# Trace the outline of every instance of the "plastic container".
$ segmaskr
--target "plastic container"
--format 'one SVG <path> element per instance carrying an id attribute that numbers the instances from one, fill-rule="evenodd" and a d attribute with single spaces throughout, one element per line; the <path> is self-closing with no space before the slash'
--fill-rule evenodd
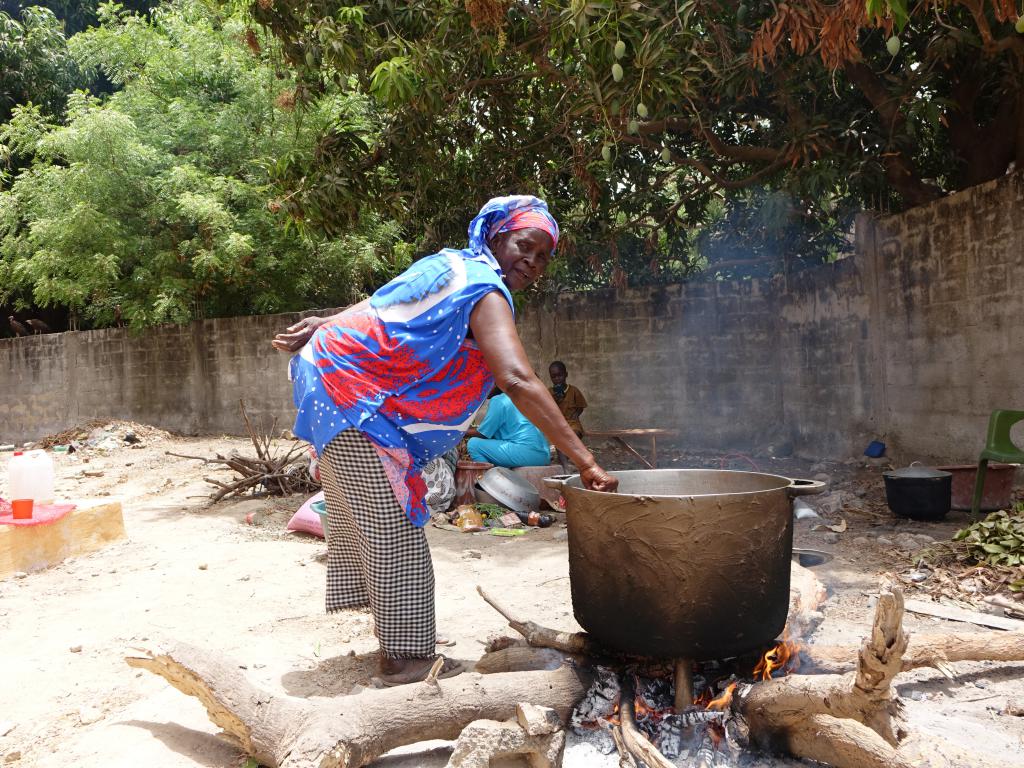
<path id="1" fill-rule="evenodd" d="M 991 462 L 987 468 L 980 507 L 980 511 L 991 511 L 1009 508 L 1012 503 L 1012 493 L 1017 465 Z M 971 510 L 974 488 L 977 476 L 977 464 L 940 466 L 936 469 L 952 473 L 952 508 L 958 510 Z"/>
<path id="2" fill-rule="evenodd" d="M 11 503 L 13 519 L 19 520 L 32 519 L 32 514 L 34 503 L 32 499 L 13 499 Z"/>
<path id="3" fill-rule="evenodd" d="M 9 493 L 11 499 L 32 499 L 36 505 L 52 504 L 54 500 L 54 470 L 51 458 L 44 450 L 14 452 L 9 464 Z"/>
<path id="4" fill-rule="evenodd" d="M 326 542 L 328 536 L 328 515 L 325 500 L 320 500 L 312 503 L 310 508 L 319 516 L 323 532 L 323 537 Z"/>

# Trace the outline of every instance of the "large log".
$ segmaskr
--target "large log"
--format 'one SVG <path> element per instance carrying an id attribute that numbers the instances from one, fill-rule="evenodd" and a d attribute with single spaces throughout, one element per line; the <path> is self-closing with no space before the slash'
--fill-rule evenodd
<path id="1" fill-rule="evenodd" d="M 910 637 L 907 649 L 902 658 L 901 671 L 908 671 L 923 667 L 934 667 L 946 672 L 946 664 L 964 661 L 1024 661 L 1024 633 L 996 631 L 949 634 L 915 634 Z M 854 668 L 857 663 L 857 650 L 851 646 L 808 645 L 801 648 L 801 655 L 814 666 L 815 671 L 826 672 L 841 672 Z"/>
<path id="2" fill-rule="evenodd" d="M 528 702 L 551 707 L 565 721 L 591 682 L 587 671 L 565 666 L 556 670 L 483 675 L 467 673 L 450 679 L 383 689 L 370 689 L 348 697 L 305 700 L 259 690 L 248 681 L 234 663 L 214 653 L 184 644 L 159 652 L 126 658 L 128 664 L 158 674 L 184 693 L 198 698 L 205 705 L 210 719 L 224 731 L 223 735 L 241 750 L 269 768 L 359 768 L 395 747 L 432 739 L 455 739 L 464 727 L 475 720 L 513 720 L 518 702 Z"/>

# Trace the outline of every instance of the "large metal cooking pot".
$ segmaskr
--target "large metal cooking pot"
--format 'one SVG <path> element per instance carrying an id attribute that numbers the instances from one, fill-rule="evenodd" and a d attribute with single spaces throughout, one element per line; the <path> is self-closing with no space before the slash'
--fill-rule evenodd
<path id="1" fill-rule="evenodd" d="M 600 643 L 623 652 L 663 658 L 711 659 L 739 655 L 774 640 L 784 628 L 788 610 L 793 528 L 791 498 L 823 491 L 824 483 L 744 471 L 666 469 L 614 472 L 620 483 L 617 494 L 585 490 L 578 474 L 557 481 L 566 500 L 571 592 L 575 618 Z"/>

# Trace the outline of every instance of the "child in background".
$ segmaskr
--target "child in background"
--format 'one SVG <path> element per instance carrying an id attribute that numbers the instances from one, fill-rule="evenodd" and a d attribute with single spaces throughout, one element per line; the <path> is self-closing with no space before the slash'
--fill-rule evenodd
<path id="1" fill-rule="evenodd" d="M 584 433 L 579 417 L 587 406 L 587 402 L 581 391 L 573 385 L 567 383 L 568 374 L 566 365 L 561 361 L 553 361 L 549 367 L 549 377 L 553 385 L 550 389 L 552 395 L 569 425 L 579 437 Z M 567 469 L 567 457 L 558 450 L 557 454 L 558 460 L 563 469 Z"/>

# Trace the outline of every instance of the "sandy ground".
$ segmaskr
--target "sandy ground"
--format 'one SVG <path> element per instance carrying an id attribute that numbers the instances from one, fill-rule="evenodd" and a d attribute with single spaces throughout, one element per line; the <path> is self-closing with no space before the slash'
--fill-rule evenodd
<path id="1" fill-rule="evenodd" d="M 153 675 L 130 669 L 122 659 L 131 648 L 154 648 L 170 638 L 213 649 L 232 657 L 258 686 L 300 697 L 346 695 L 371 681 L 374 645 L 367 614 L 357 612 L 327 616 L 322 611 L 324 586 L 323 541 L 283 528 L 303 497 L 209 503 L 209 487 L 201 478 L 211 471 L 196 461 L 166 456 L 165 451 L 208 456 L 232 451 L 251 452 L 248 442 L 238 438 L 180 438 L 149 430 L 140 446 L 56 456 L 58 496 L 69 499 L 117 498 L 123 505 L 127 539 L 49 570 L 0 582 L 0 764 L 64 768 L 68 765 L 231 768 L 243 763 L 242 755 L 219 740 L 201 705 Z M 536 622 L 570 630 L 578 628 L 571 614 L 565 529 L 557 525 L 513 540 L 427 528 L 438 582 L 438 626 L 457 642 L 450 655 L 467 660 L 479 658 L 486 636 L 504 629 L 503 620 L 474 593 L 478 583 Z M 910 730 L 924 740 L 940 737 L 952 742 L 943 766 L 1024 765 L 1024 718 L 998 714 L 1008 702 L 1024 703 L 1024 664 L 959 664 L 956 682 L 927 669 L 898 678 Z M 857 643 L 871 615 L 870 596 L 885 571 L 907 567 L 908 557 L 875 540 L 906 531 L 947 538 L 966 518 L 955 514 L 942 524 L 898 523 L 880 510 L 879 470 L 856 470 L 836 465 L 827 468 L 836 487 L 865 488 L 869 509 L 848 518 L 849 530 L 833 536 L 798 525 L 797 544 L 833 551 L 834 559 L 816 570 L 833 592 L 825 608 L 826 619 L 813 641 Z M 443 743 L 414 749 L 412 755 L 385 757 L 375 765 L 396 768 L 443 766 L 449 754 Z M 905 626 L 912 631 L 975 631 L 971 626 L 909 616 Z M 763 468 L 806 477 L 808 464 L 755 458 Z M 665 453 L 669 464 L 720 466 L 726 462 L 713 457 Z M 608 449 L 601 457 L 611 468 L 631 466 L 629 458 Z M 793 761 L 764 758 L 762 765 L 796 765 Z M 258 525 L 245 524 L 246 514 L 256 511 Z"/>

